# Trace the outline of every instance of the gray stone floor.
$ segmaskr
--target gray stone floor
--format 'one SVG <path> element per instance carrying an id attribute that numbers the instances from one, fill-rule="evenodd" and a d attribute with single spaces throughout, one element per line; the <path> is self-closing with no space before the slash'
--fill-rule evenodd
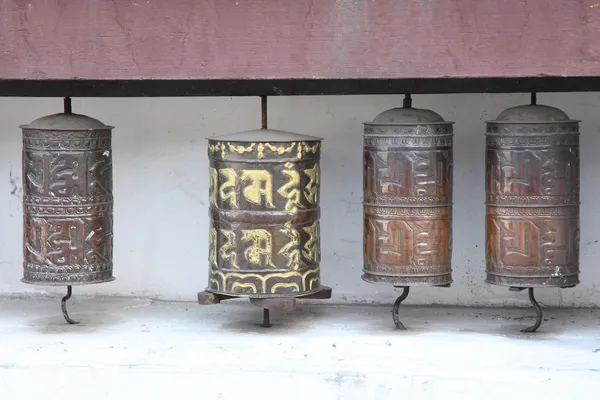
<path id="1" fill-rule="evenodd" d="M 599 399 L 600 392 L 600 311 L 587 309 L 544 309 L 546 320 L 537 334 L 523 334 L 518 330 L 533 323 L 534 309 L 498 309 L 401 306 L 401 318 L 409 330 L 401 332 L 394 329 L 389 306 L 347 306 L 299 304 L 294 312 L 272 312 L 272 329 L 261 328 L 262 311 L 244 301 L 233 301 L 211 306 L 201 306 L 195 303 L 175 303 L 126 298 L 75 298 L 69 305 L 71 316 L 82 323 L 68 326 L 62 318 L 59 299 L 0 299 L 0 398 L 23 399 L 152 399 L 157 398 L 238 399 L 386 399 L 545 398 Z"/>

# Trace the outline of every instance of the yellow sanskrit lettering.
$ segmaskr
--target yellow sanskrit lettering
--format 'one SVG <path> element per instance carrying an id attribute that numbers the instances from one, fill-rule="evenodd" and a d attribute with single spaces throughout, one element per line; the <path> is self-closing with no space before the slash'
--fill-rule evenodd
<path id="1" fill-rule="evenodd" d="M 262 199 L 264 195 L 265 205 L 270 208 L 276 208 L 273 204 L 272 189 L 272 176 L 267 170 L 244 170 L 242 173 L 242 182 L 250 181 L 250 184 L 243 189 L 243 193 L 246 199 L 252 203 L 259 205 L 262 205 Z"/>
<path id="2" fill-rule="evenodd" d="M 251 242 L 251 245 L 245 250 L 244 254 L 248 262 L 263 267 L 274 267 L 271 261 L 272 251 L 272 240 L 271 235 L 268 231 L 261 229 L 257 229 L 255 230 L 243 230 L 242 240 L 245 242 Z"/>
<path id="3" fill-rule="evenodd" d="M 287 267 L 297 271 L 302 264 L 301 257 L 301 253 L 299 248 L 300 240 L 299 234 L 297 230 L 292 227 L 291 222 L 287 222 L 284 226 L 284 228 L 279 230 L 291 240 L 287 244 L 280 249 L 278 253 L 279 254 L 287 258 Z"/>
<path id="4" fill-rule="evenodd" d="M 236 245 L 236 237 L 235 232 L 229 230 L 221 230 L 221 232 L 225 237 L 228 241 L 219 249 L 219 253 L 222 259 L 229 261 L 231 266 L 235 268 L 240 268 L 237 264 Z"/>
<path id="5" fill-rule="evenodd" d="M 312 204 L 316 204 L 318 202 L 319 176 L 319 164 L 315 164 L 313 168 L 304 170 L 304 173 L 308 176 L 310 180 L 305 189 L 304 193 L 307 200 L 309 202 Z"/>
<path id="6" fill-rule="evenodd" d="M 216 205 L 217 194 L 218 178 L 218 173 L 216 169 L 211 167 L 209 169 L 209 198 L 210 204 L 215 205 Z"/>
<path id="7" fill-rule="evenodd" d="M 214 227 L 210 227 L 209 238 L 209 262 L 214 265 L 218 264 L 217 263 L 216 250 L 217 252 L 217 232 L 215 228 Z"/>
<path id="8" fill-rule="evenodd" d="M 298 208 L 305 208 L 301 203 L 301 192 L 298 188 L 300 181 L 300 175 L 298 171 L 292 170 L 294 164 L 290 163 L 286 163 L 285 166 L 287 169 L 283 170 L 283 173 L 289 177 L 289 181 L 284 185 L 277 191 L 281 196 L 288 200 L 285 206 L 285 211 L 294 214 L 298 213 Z"/>
<path id="9" fill-rule="evenodd" d="M 303 229 L 309 236 L 309 240 L 305 243 L 304 248 L 302 252 L 305 258 L 310 262 L 318 262 L 319 260 L 320 237 L 319 236 L 319 226 L 316 220 L 312 225 Z"/>
<path id="10" fill-rule="evenodd" d="M 220 169 L 219 173 L 227 180 L 221 185 L 219 191 L 219 195 L 222 202 L 228 201 L 231 208 L 238 209 L 237 196 L 236 192 L 235 187 L 237 183 L 237 175 L 235 170 L 231 168 Z M 226 192 L 227 188 L 229 190 Z"/>

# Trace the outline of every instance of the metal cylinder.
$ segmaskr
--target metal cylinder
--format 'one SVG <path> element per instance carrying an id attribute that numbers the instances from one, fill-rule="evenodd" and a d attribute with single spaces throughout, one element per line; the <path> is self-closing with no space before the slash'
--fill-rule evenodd
<path id="1" fill-rule="evenodd" d="M 319 221 L 320 171 L 319 167 L 321 139 L 289 132 L 261 129 L 217 137 L 209 139 L 208 151 L 210 167 L 209 172 L 210 227 L 209 238 L 209 282 L 207 291 L 222 295 L 242 297 L 299 297 L 320 291 L 320 248 Z"/>
<path id="2" fill-rule="evenodd" d="M 578 121 L 571 120 L 563 111 L 552 107 L 532 104 L 510 108 L 501 113 L 496 120 L 487 122 L 486 169 L 486 283 L 515 287 L 570 287 L 579 283 L 579 138 Z"/>
<path id="3" fill-rule="evenodd" d="M 65 113 L 45 116 L 22 127 L 23 143 L 22 163 L 23 173 L 23 232 L 24 276 L 22 281 L 27 284 L 65 286 L 101 283 L 114 280 L 112 259 L 113 233 L 112 225 L 113 217 L 111 127 L 84 115 Z"/>
<path id="4" fill-rule="evenodd" d="M 364 124 L 364 178 L 363 182 L 364 198 L 364 266 L 362 279 L 371 283 L 381 283 L 396 286 L 446 286 L 451 283 L 452 227 L 452 175 L 453 155 L 452 151 L 453 123 L 446 121 L 434 111 L 412 108 L 409 103 L 402 108 L 395 108 L 381 113 L 371 122 Z"/>

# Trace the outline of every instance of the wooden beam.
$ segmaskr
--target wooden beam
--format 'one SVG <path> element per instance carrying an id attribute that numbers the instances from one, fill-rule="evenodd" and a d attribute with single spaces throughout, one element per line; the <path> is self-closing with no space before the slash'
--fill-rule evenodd
<path id="1" fill-rule="evenodd" d="M 197 96 L 255 96 L 338 95 L 403 94 L 489 93 L 570 92 L 600 91 L 600 77 L 547 77 L 543 78 L 462 78 L 350 80 L 315 80 L 311 79 L 287 80 L 0 80 L 0 96 L 49 97 L 174 97 Z"/>
<path id="2" fill-rule="evenodd" d="M 280 0 L 48 0 L 41 1 L 5 0 L 0 2 L 0 80 L 234 80 L 392 79 L 567 77 L 588 77 L 600 75 L 600 7 L 592 7 L 595 1 L 573 0 Z"/>

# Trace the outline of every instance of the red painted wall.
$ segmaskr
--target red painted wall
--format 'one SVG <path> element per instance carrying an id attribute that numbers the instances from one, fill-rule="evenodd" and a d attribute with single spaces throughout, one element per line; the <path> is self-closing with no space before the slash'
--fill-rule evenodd
<path id="1" fill-rule="evenodd" d="M 292 78 L 408 78 L 475 77 L 586 76 L 600 75 L 600 7 L 593 8 L 594 1 L 574 0 L 235 0 L 39 0 L 0 0 L 0 79 L 245 79 Z"/>

